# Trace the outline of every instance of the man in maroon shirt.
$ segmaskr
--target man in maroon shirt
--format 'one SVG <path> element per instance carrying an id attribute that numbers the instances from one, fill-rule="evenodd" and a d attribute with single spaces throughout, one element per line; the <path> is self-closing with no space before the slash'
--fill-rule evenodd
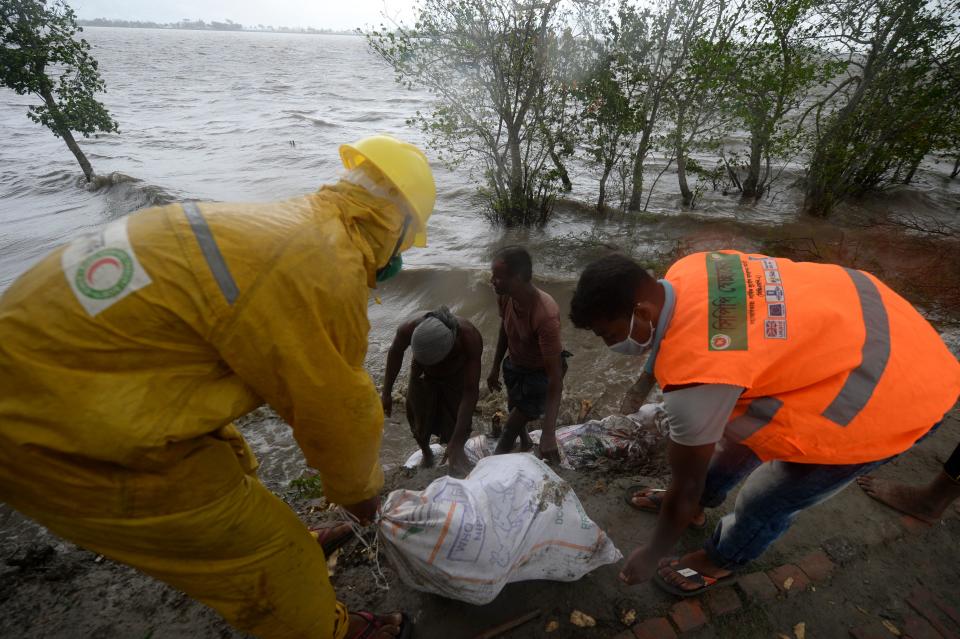
<path id="1" fill-rule="evenodd" d="M 543 417 L 540 450 L 542 456 L 549 461 L 560 462 L 555 433 L 566 363 L 560 335 L 560 314 L 558 306 L 552 297 L 532 284 L 532 260 L 527 250 L 517 245 L 501 249 L 493 258 L 491 282 L 497 295 L 501 321 L 495 357 L 487 383 L 491 391 L 501 390 L 499 372 L 502 364 L 504 380 L 507 386 L 509 415 L 496 449 L 496 454 L 511 452 L 519 435 L 522 450 L 529 450 L 531 444 L 526 428 L 527 422 Z"/>

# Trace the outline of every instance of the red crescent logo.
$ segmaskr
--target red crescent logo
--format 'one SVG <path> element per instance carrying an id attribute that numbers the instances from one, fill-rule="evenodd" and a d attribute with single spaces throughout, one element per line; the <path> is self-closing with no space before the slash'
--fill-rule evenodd
<path id="1" fill-rule="evenodd" d="M 108 256 L 95 261 L 87 270 L 85 277 L 89 285 L 94 286 L 93 277 L 98 268 L 102 266 L 111 265 L 122 271 L 123 267 L 119 260 L 113 257 Z"/>

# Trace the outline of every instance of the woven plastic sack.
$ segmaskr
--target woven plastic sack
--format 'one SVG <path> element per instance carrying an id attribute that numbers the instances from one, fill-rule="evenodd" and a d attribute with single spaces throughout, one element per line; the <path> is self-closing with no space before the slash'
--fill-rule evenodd
<path id="1" fill-rule="evenodd" d="M 648 460 L 667 434 L 668 426 L 664 407 L 662 403 L 644 405 L 636 412 L 628 416 L 613 415 L 579 424 L 557 428 L 556 435 L 563 467 L 576 469 L 596 466 L 604 460 L 619 460 L 627 465 L 640 464 Z M 497 441 L 482 434 L 468 439 L 464 447 L 465 454 L 470 464 L 476 464 L 479 459 L 493 454 Z M 409 469 L 417 468 L 422 460 L 422 452 L 417 450 L 408 457 L 403 466 Z M 431 449 L 438 460 L 443 455 L 445 447 L 439 444 L 432 444 Z M 535 444 L 539 443 L 540 430 L 530 432 L 531 441 Z"/>
<path id="2" fill-rule="evenodd" d="M 422 491 L 399 490 L 391 492 L 382 508 L 379 523 L 382 550 L 408 587 L 479 605 L 491 602 L 507 583 L 529 580 L 575 581 L 596 568 L 623 558 L 607 535 L 587 515 L 572 488 L 541 461 L 528 454 L 513 454 L 482 458 L 465 480 L 442 476 Z"/>

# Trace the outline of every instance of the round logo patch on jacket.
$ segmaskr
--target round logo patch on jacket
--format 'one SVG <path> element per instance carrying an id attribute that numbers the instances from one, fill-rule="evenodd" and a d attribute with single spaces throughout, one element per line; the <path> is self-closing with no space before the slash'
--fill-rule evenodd
<path id="1" fill-rule="evenodd" d="M 61 262 L 64 273 L 79 302 L 90 315 L 94 316 L 152 281 L 138 260 L 129 239 L 127 229 L 127 217 L 107 225 L 100 233 L 76 239 L 64 251 Z"/>
<path id="2" fill-rule="evenodd" d="M 121 293 L 132 280 L 134 272 L 133 260 L 127 252 L 121 249 L 113 248 L 109 248 L 98 251 L 84 260 L 78 268 L 75 275 L 76 288 L 85 296 L 94 299 L 108 299 L 116 296 Z"/>

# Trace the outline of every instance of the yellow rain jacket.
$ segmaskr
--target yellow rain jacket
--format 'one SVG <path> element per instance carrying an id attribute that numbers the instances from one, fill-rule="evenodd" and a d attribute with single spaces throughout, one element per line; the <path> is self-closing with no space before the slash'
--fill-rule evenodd
<path id="1" fill-rule="evenodd" d="M 308 463 L 320 472 L 326 496 L 335 503 L 354 504 L 378 494 L 383 482 L 379 453 L 383 414 L 375 387 L 363 367 L 368 335 L 367 300 L 377 267 L 387 262 L 400 231 L 401 216 L 359 188 L 342 182 L 306 196 L 272 204 L 178 204 L 136 212 L 53 252 L 14 283 L 0 298 L 0 498 L 64 536 L 143 569 L 212 604 L 234 624 L 265 636 L 301 636 L 309 624 L 287 620 L 276 633 L 262 617 L 251 620 L 244 596 L 234 596 L 233 609 L 190 584 L 197 566 L 178 566 L 179 556 L 169 526 L 203 538 L 195 558 L 204 559 L 205 544 L 223 543 L 223 535 L 245 535 L 271 516 L 281 519 L 304 553 L 307 531 L 269 504 L 258 481 L 249 477 L 257 463 L 231 421 L 268 402 L 290 425 Z M 142 547 L 121 542 L 111 545 L 110 531 L 124 526 L 165 531 Z M 251 538 L 248 551 L 268 556 L 284 546 L 281 538 L 270 548 Z M 222 585 L 215 571 L 235 569 L 219 565 L 198 568 Z M 260 504 L 254 525 L 243 503 Z M 321 553 L 311 561 L 327 583 Z M 170 572 L 187 575 L 186 581 L 169 578 Z M 239 580 L 260 579 L 252 572 Z"/>

